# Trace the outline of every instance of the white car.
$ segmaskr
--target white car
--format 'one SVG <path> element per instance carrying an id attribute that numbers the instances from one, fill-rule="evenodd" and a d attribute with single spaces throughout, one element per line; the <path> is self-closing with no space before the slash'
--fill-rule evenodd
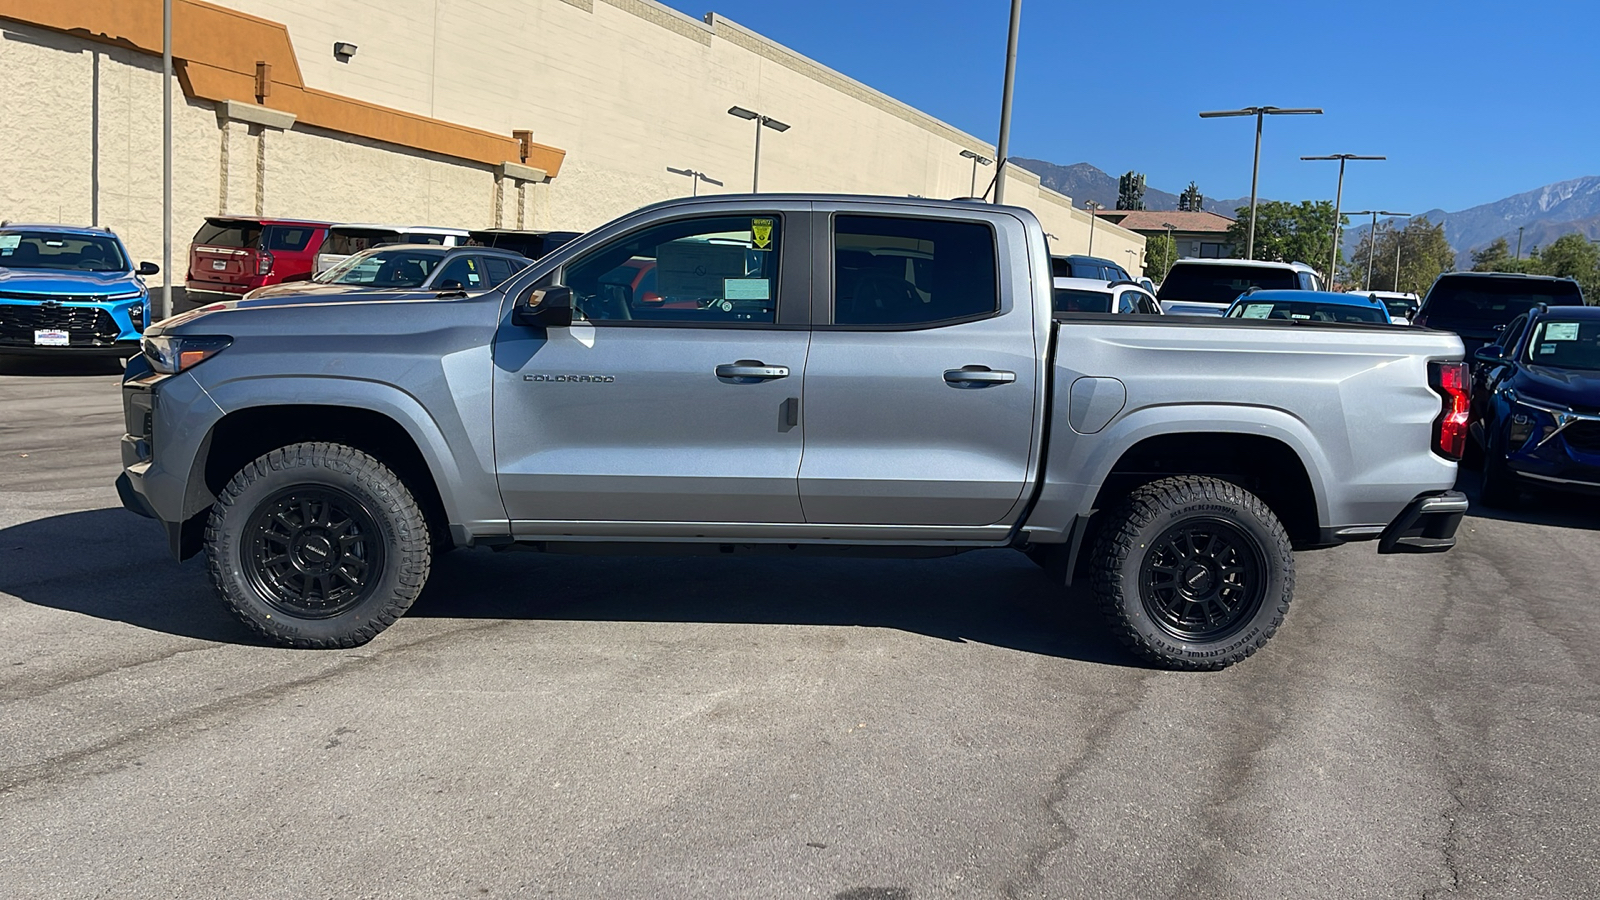
<path id="1" fill-rule="evenodd" d="M 320 251 L 317 255 L 313 274 L 320 274 L 344 259 L 358 252 L 376 247 L 397 244 L 422 244 L 451 247 L 467 243 L 469 232 L 463 229 L 428 226 L 381 224 L 352 224 L 332 225 Z"/>
<path id="2" fill-rule="evenodd" d="M 1223 316 L 1239 296 L 1251 288 L 1270 290 L 1323 290 L 1320 279 L 1315 270 L 1307 264 L 1235 259 L 1180 259 L 1173 264 L 1163 281 L 1157 296 L 1165 312 L 1171 314 Z"/>
<path id="3" fill-rule="evenodd" d="M 1409 292 L 1349 290 L 1345 293 L 1367 296 L 1377 299 L 1385 305 L 1394 324 L 1409 325 L 1412 317 L 1420 307 L 1420 298 L 1414 293 Z"/>
<path id="4" fill-rule="evenodd" d="M 1126 314 L 1162 314 L 1162 309 L 1155 296 L 1138 283 L 1131 281 L 1105 281 L 1087 278 L 1055 277 L 1053 281 L 1053 308 L 1056 313 L 1071 312 Z"/>

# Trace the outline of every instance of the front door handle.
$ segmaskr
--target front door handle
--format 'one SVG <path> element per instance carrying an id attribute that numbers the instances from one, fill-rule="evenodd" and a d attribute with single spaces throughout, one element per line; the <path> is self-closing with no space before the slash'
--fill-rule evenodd
<path id="1" fill-rule="evenodd" d="M 718 378 L 738 383 L 755 383 L 769 380 L 785 378 L 790 374 L 788 366 L 771 366 L 757 360 L 739 360 L 734 363 L 715 366 L 715 373 Z"/>
<path id="2" fill-rule="evenodd" d="M 946 370 L 943 374 L 944 382 L 958 388 L 972 388 L 983 387 L 1016 382 L 1016 374 L 1010 371 L 992 370 L 985 366 L 968 365 L 959 369 Z"/>

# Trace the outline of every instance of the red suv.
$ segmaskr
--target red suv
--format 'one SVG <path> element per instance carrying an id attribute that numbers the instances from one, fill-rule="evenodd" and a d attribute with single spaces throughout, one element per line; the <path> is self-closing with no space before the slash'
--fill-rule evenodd
<path id="1" fill-rule="evenodd" d="M 196 301 L 236 298 L 257 287 L 283 282 L 309 279 L 314 270 L 314 261 L 328 233 L 329 222 L 249 217 L 217 217 L 208 217 L 192 239 L 186 283 L 187 293 Z"/>

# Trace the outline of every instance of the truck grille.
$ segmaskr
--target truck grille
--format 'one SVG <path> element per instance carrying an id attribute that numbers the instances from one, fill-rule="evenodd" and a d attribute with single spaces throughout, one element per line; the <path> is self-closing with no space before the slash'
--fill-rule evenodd
<path id="1" fill-rule="evenodd" d="M 0 304 L 0 345 L 31 346 L 35 343 L 35 331 L 47 329 L 66 330 L 69 335 L 69 345 L 75 347 L 109 346 L 114 344 L 120 330 L 108 312 L 94 307 L 53 304 Z"/>
<path id="2" fill-rule="evenodd" d="M 1569 446 L 1585 453 L 1600 453 L 1600 422 L 1588 421 L 1581 421 L 1572 424 L 1562 433 Z"/>

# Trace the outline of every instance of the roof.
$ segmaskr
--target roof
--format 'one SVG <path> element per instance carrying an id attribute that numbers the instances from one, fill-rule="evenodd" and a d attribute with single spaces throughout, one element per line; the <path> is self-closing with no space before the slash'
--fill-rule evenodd
<path id="1" fill-rule="evenodd" d="M 1169 222 L 1174 232 L 1225 232 L 1233 225 L 1235 220 L 1215 213 L 1202 211 L 1108 210 L 1101 210 L 1096 213 L 1097 217 L 1105 219 L 1126 229 L 1141 232 L 1165 232 Z"/>
<path id="2" fill-rule="evenodd" d="M 397 250 L 406 251 L 427 251 L 450 255 L 494 255 L 522 259 L 527 259 L 521 254 L 508 249 L 484 246 L 465 245 L 447 246 L 437 244 L 417 243 L 394 243 L 370 248 L 350 254 L 348 258 L 364 254 L 390 253 Z"/>
<path id="3" fill-rule="evenodd" d="M 207 222 L 242 222 L 255 223 L 263 225 L 284 225 L 329 226 L 329 222 L 322 220 L 316 220 L 246 215 L 213 215 L 205 217 Z"/>
<path id="4" fill-rule="evenodd" d="M 1213 265 L 1246 266 L 1263 268 L 1284 269 L 1299 272 L 1314 272 L 1315 270 L 1307 264 L 1299 262 L 1285 262 L 1262 260 L 1247 260 L 1235 258 L 1182 258 L 1174 262 L 1173 266 Z"/>
<path id="5" fill-rule="evenodd" d="M 1053 288 L 1097 291 L 1108 293 L 1113 291 L 1112 285 L 1117 283 L 1097 279 L 1059 276 L 1053 278 Z"/>
<path id="6" fill-rule="evenodd" d="M 17 222 L 5 222 L 0 224 L 0 228 L 7 230 L 23 230 L 65 234 L 105 236 L 116 237 L 115 233 L 108 228 L 54 224 L 37 224 Z"/>
<path id="7" fill-rule="evenodd" d="M 1382 306 L 1381 300 L 1375 301 L 1366 294 L 1356 294 L 1321 291 L 1273 289 L 1249 291 L 1240 296 L 1235 302 L 1270 301 L 1306 302 L 1363 307 Z"/>
<path id="8" fill-rule="evenodd" d="M 410 233 L 423 233 L 468 236 L 469 232 L 465 229 L 424 225 L 388 224 L 354 223 L 336 223 L 330 228 L 392 231 Z"/>

